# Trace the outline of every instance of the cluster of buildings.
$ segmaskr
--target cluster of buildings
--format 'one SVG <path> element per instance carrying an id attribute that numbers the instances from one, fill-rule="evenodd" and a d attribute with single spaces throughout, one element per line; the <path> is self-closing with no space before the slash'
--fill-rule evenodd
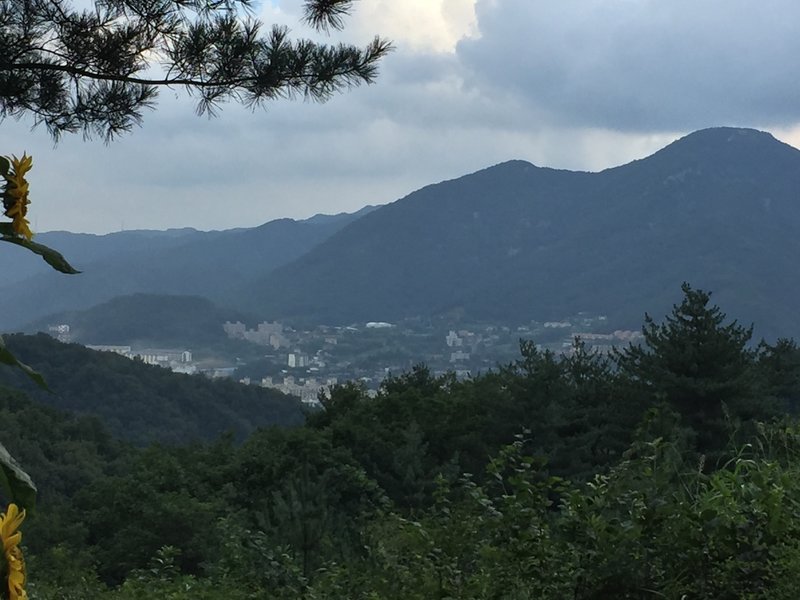
<path id="1" fill-rule="evenodd" d="M 571 353 L 574 340 L 578 336 L 591 350 L 603 353 L 621 345 L 641 341 L 641 331 L 618 330 L 611 333 L 595 333 L 605 328 L 607 321 L 603 316 L 578 315 L 569 320 L 534 322 L 516 328 L 494 325 L 476 325 L 473 331 L 462 329 L 436 330 L 430 326 L 402 326 L 376 321 L 357 327 L 320 327 L 307 331 L 296 331 L 277 322 L 262 321 L 253 330 L 241 322 L 226 322 L 221 326 L 228 338 L 246 341 L 266 349 L 243 354 L 246 358 L 226 357 L 196 363 L 191 350 L 178 348 L 136 348 L 124 345 L 87 345 L 91 349 L 115 353 L 134 360 L 188 374 L 201 373 L 211 377 L 241 377 L 236 371 L 258 357 L 267 360 L 264 371 L 252 370 L 240 382 L 274 389 L 299 398 L 306 406 L 318 405 L 320 394 L 327 394 L 336 381 L 359 380 L 374 393 L 387 375 L 401 373 L 417 363 L 424 363 L 435 373 L 454 372 L 457 377 L 466 377 L 518 359 L 519 339 L 532 339 L 540 342 L 539 347 L 565 354 Z M 50 325 L 49 334 L 62 341 L 70 342 L 70 325 Z"/>
<path id="2" fill-rule="evenodd" d="M 464 363 L 470 360 L 471 354 L 475 352 L 483 340 L 482 336 L 467 330 L 450 330 L 445 337 L 445 343 L 449 351 L 449 362 L 452 364 Z"/>
<path id="3" fill-rule="evenodd" d="M 71 342 L 72 336 L 71 338 L 70 327 L 68 324 L 59 324 L 57 325 L 52 325 L 48 326 L 48 335 L 63 343 L 67 343 Z"/>
<path id="4" fill-rule="evenodd" d="M 223 324 L 223 329 L 229 338 L 245 340 L 261 346 L 270 346 L 276 350 L 289 345 L 289 341 L 284 332 L 284 328 L 282 324 L 275 322 L 265 322 L 259 323 L 255 329 L 248 329 L 245 324 L 238 321 L 234 323 L 227 321 Z"/>
<path id="5" fill-rule="evenodd" d="M 642 331 L 624 330 L 617 330 L 610 334 L 591 333 L 576 333 L 570 336 L 571 339 L 562 341 L 562 347 L 567 353 L 573 345 L 573 340 L 578 339 L 589 344 L 594 351 L 602 353 L 609 353 L 613 348 L 630 343 L 634 343 L 642 341 L 644 337 Z"/>
<path id="6" fill-rule="evenodd" d="M 261 387 L 271 388 L 293 396 L 299 397 L 304 404 L 311 406 L 320 406 L 319 397 L 322 394 L 329 397 L 331 388 L 337 384 L 337 378 L 318 379 L 313 377 L 305 378 L 296 378 L 293 376 L 286 376 L 281 379 L 277 379 L 272 377 L 264 377 L 261 381 Z M 248 377 L 239 382 L 246 384 L 252 383 Z"/>
<path id="7" fill-rule="evenodd" d="M 197 372 L 197 366 L 193 363 L 192 351 L 183 349 L 159 349 L 147 348 L 134 350 L 131 346 L 117 345 L 86 345 L 86 347 L 96 351 L 111 352 L 125 357 L 132 360 L 140 360 L 144 363 L 170 369 L 174 372 L 193 374 Z"/>

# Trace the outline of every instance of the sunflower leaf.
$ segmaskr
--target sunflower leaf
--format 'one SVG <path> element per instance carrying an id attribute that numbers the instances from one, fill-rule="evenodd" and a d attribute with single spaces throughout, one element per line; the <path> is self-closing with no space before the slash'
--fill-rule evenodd
<path id="1" fill-rule="evenodd" d="M 26 364 L 18 360 L 11 351 L 8 350 L 1 335 L 0 338 L 0 364 L 5 364 L 14 367 L 20 368 L 32 380 L 41 388 L 47 391 L 51 391 L 42 375 Z"/>
<path id="2" fill-rule="evenodd" d="M 41 256 L 51 267 L 60 272 L 68 274 L 76 274 L 81 272 L 72 267 L 64 257 L 58 252 L 48 247 L 14 235 L 9 235 L 5 233 L 4 229 L 0 229 L 1 236 L 0 240 L 21 246 Z"/>
<path id="3" fill-rule="evenodd" d="M 35 507 L 37 488 L 29 476 L 0 442 L 0 487 L 10 500 L 30 513 Z"/>

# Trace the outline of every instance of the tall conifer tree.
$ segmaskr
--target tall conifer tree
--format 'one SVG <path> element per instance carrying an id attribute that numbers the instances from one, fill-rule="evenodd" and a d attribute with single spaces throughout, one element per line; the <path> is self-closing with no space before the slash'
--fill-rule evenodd
<path id="1" fill-rule="evenodd" d="M 621 373 L 655 401 L 665 401 L 675 407 L 698 433 L 700 446 L 718 442 L 723 429 L 726 407 L 736 416 L 748 416 L 747 406 L 754 398 L 756 391 L 754 373 L 754 351 L 748 347 L 752 334 L 752 327 L 744 327 L 735 320 L 726 324 L 727 317 L 717 305 L 710 305 L 710 293 L 693 289 L 687 282 L 681 286 L 685 297 L 659 325 L 647 314 L 643 328 L 644 344 L 631 346 L 615 355 Z"/>

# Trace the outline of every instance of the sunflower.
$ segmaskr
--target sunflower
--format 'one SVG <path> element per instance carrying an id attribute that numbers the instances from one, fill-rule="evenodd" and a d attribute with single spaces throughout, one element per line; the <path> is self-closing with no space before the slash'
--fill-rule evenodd
<path id="1" fill-rule="evenodd" d="M 8 507 L 6 513 L 0 516 L 0 536 L 3 546 L 3 552 L 6 564 L 5 572 L 7 576 L 8 600 L 27 600 L 28 596 L 24 588 L 25 578 L 25 569 L 23 557 L 19 545 L 22 535 L 18 530 L 25 517 L 25 510 L 20 512 L 16 504 L 11 503 Z"/>
<path id="2" fill-rule="evenodd" d="M 4 214 L 12 219 L 12 227 L 16 234 L 30 240 L 33 235 L 29 227 L 29 223 L 26 218 L 29 201 L 29 185 L 24 175 L 31 169 L 33 158 L 24 154 L 20 160 L 14 155 L 11 160 L 12 171 L 5 175 L 6 185 L 3 195 L 3 206 L 5 210 Z"/>

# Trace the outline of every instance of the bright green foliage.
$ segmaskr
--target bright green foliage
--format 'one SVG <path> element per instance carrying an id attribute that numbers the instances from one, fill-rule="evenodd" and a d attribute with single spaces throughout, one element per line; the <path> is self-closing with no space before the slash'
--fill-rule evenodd
<path id="1" fill-rule="evenodd" d="M 383 494 L 374 481 L 370 480 L 345 448 L 334 446 L 327 434 L 308 429 L 285 431 L 275 429 L 257 432 L 238 451 L 233 473 L 236 483 L 231 507 L 246 509 L 246 526 L 264 531 L 273 547 L 290 548 L 289 554 L 299 567 L 302 575 L 307 578 L 329 557 L 344 561 L 360 553 L 363 546 L 361 531 L 364 524 L 384 502 Z"/>
<path id="2" fill-rule="evenodd" d="M 226 447 L 220 443 L 213 447 L 193 451 L 189 449 L 170 451 L 156 447 L 147 450 L 130 465 L 127 473 L 102 479 L 86 487 L 76 498 L 77 516 L 86 528 L 86 541 L 95 555 L 104 557 L 97 564 L 97 572 L 104 581 L 117 584 L 122 582 L 131 570 L 144 567 L 162 546 L 169 545 L 181 549 L 179 567 L 184 573 L 195 574 L 200 573 L 202 562 L 212 555 L 218 543 L 218 533 L 210 526 L 224 510 L 224 503 L 218 493 L 213 492 L 210 483 L 218 464 L 226 459 Z"/>
<path id="3" fill-rule="evenodd" d="M 223 518 L 218 523 L 222 541 L 207 569 L 209 577 L 203 581 L 221 582 L 229 589 L 234 590 L 247 598 L 257 598 L 268 589 L 272 598 L 291 600 L 302 596 L 303 591 L 307 589 L 308 581 L 303 575 L 301 567 L 292 555 L 294 551 L 292 547 L 281 544 L 264 531 L 247 529 L 232 518 Z"/>
<path id="4" fill-rule="evenodd" d="M 798 583 L 796 573 L 787 572 L 789 563 L 796 568 L 799 501 L 797 429 L 792 431 L 792 457 L 784 466 L 764 453 L 735 459 L 726 467 L 706 476 L 698 465 L 686 462 L 672 443 L 661 439 L 637 442 L 620 465 L 581 488 L 570 488 L 564 482 L 542 475 L 539 462 L 523 455 L 519 442 L 503 450 L 488 466 L 489 481 L 481 487 L 466 479 L 454 488 L 441 481 L 432 508 L 416 521 L 391 515 L 377 525 L 370 561 L 328 573 L 313 586 L 326 592 L 321 597 L 347 597 L 327 592 L 347 588 L 355 598 L 574 598 L 579 599 L 667 597 L 672 598 L 757 598 L 788 597 L 785 591 Z"/>
<path id="5" fill-rule="evenodd" d="M 671 443 L 655 440 L 634 445 L 628 459 L 606 476 L 600 477 L 584 492 L 574 493 L 566 505 L 568 523 L 584 558 L 584 592 L 577 597 L 639 598 L 646 589 L 669 597 L 726 598 L 768 598 L 772 587 L 782 583 L 773 573 L 781 567 L 773 563 L 776 557 L 792 551 L 800 522 L 797 518 L 798 496 L 798 447 L 793 440 L 792 459 L 784 466 L 766 454 L 740 455 L 723 468 L 706 475 L 703 466 L 684 462 Z"/>
<path id="6" fill-rule="evenodd" d="M 351 385 L 334 389 L 324 414 L 312 416 L 309 421 L 311 427 L 328 429 L 333 444 L 347 449 L 392 500 L 405 507 L 417 507 L 429 497 L 435 477 L 460 454 L 466 460 L 469 447 L 477 444 L 482 456 L 487 452 L 474 428 L 480 424 L 479 418 L 472 409 L 475 404 L 471 398 L 464 398 L 454 390 L 462 388 L 452 376 L 434 377 L 426 367 L 418 366 L 405 375 L 387 379 L 378 398 L 371 399 L 361 390 Z M 459 470 L 457 461 L 450 470 L 456 476 Z"/>
<path id="7" fill-rule="evenodd" d="M 346 598 L 348 589 L 353 598 L 419 599 L 438 598 L 563 598 L 574 585 L 573 568 L 569 547 L 554 537 L 552 529 L 554 500 L 565 488 L 560 480 L 547 477 L 541 470 L 541 462 L 523 455 L 523 442 L 519 440 L 503 450 L 487 467 L 488 480 L 486 486 L 480 486 L 466 476 L 451 486 L 443 477 L 438 480 L 431 508 L 415 520 L 392 513 L 373 527 L 368 559 L 348 569 L 337 569 L 325 573 L 312 588 L 321 597 Z"/>

